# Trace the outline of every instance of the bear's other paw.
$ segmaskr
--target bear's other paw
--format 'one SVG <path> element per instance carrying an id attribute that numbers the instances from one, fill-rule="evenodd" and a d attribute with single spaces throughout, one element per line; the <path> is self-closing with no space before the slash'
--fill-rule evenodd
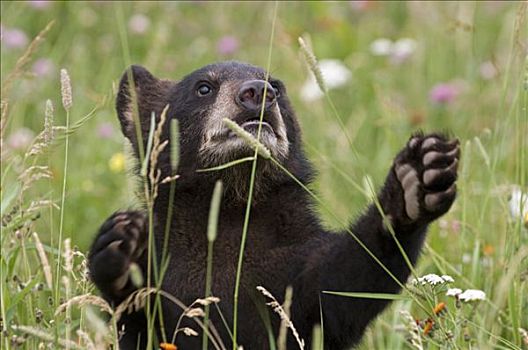
<path id="1" fill-rule="evenodd" d="M 116 212 L 109 218 L 105 222 L 101 227 L 97 238 L 90 251 L 89 258 L 89 264 L 90 274 L 93 281 L 105 295 L 112 299 L 124 297 L 130 291 L 126 291 L 129 280 L 129 270 L 131 263 L 136 262 L 146 249 L 147 243 L 147 219 L 144 213 L 137 211 L 128 211 L 126 212 Z"/>
<path id="2" fill-rule="evenodd" d="M 423 221 L 430 222 L 447 212 L 451 206 L 456 196 L 456 187 L 457 171 L 460 154 L 459 140 L 448 140 L 445 136 L 438 134 L 423 135 L 416 135 L 411 138 L 404 149 L 397 157 L 394 164 L 394 172 L 403 192 L 403 205 L 405 214 L 409 222 Z"/>

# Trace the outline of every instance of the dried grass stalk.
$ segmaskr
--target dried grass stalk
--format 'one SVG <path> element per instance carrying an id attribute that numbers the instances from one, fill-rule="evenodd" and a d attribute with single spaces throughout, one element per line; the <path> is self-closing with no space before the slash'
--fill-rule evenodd
<path id="1" fill-rule="evenodd" d="M 83 350 L 84 348 L 79 346 L 74 341 L 67 340 L 60 338 L 56 339 L 54 335 L 46 332 L 43 330 L 33 327 L 21 325 L 17 326 L 12 326 L 14 330 L 22 332 L 36 337 L 48 342 L 54 342 L 55 340 L 63 347 L 71 349 L 76 349 Z"/>
<path id="2" fill-rule="evenodd" d="M 278 350 L 286 350 L 286 345 L 288 325 L 287 320 L 288 319 L 282 318 L 279 330 L 279 335 L 277 341 Z M 283 307 L 285 313 L 289 319 L 292 299 L 292 287 L 288 286 L 286 289 L 284 302 L 282 307 Z"/>
<path id="3" fill-rule="evenodd" d="M 170 105 L 166 105 L 161 114 L 160 119 L 154 132 L 153 137 L 152 144 L 152 148 L 149 159 L 150 166 L 149 171 L 149 180 L 151 185 L 151 189 L 150 200 L 154 201 L 157 196 L 158 186 L 157 186 L 160 182 L 161 174 L 161 170 L 157 168 L 158 160 L 159 156 L 163 151 L 169 143 L 169 140 L 161 141 L 161 137 L 164 125 L 166 121 L 166 116 L 169 106 Z"/>
<path id="4" fill-rule="evenodd" d="M 190 336 L 198 336 L 198 333 L 194 330 L 193 329 L 188 327 L 185 327 L 181 329 L 185 335 Z"/>
<path id="5" fill-rule="evenodd" d="M 46 283 L 49 289 L 52 289 L 52 276 L 51 269 L 47 256 L 45 252 L 42 244 L 36 232 L 33 232 L 33 238 L 42 267 Z"/>
<path id="6" fill-rule="evenodd" d="M 3 160 L 4 156 L 4 151 L 5 149 L 3 140 L 4 138 L 4 133 L 6 128 L 7 122 L 8 109 L 8 105 L 7 101 L 1 100 L 0 103 L 0 150 L 2 157 Z"/>
<path id="7" fill-rule="evenodd" d="M 22 184 L 22 192 L 31 187 L 31 184 L 40 179 L 45 178 L 51 178 L 52 174 L 48 167 L 49 166 L 31 166 L 25 170 L 20 176 L 19 174 L 19 179 Z"/>
<path id="8" fill-rule="evenodd" d="M 406 338 L 412 348 L 418 350 L 423 350 L 423 346 L 421 336 L 421 332 L 416 322 L 407 310 L 400 310 L 400 314 L 404 320 L 405 324 L 405 328 L 407 332 Z"/>
<path id="9" fill-rule="evenodd" d="M 117 323 L 121 316 L 124 312 L 130 313 L 141 309 L 145 306 L 147 298 L 152 294 L 157 293 L 157 289 L 153 288 L 149 288 L 145 287 L 135 291 L 126 298 L 122 303 L 118 305 L 114 312 L 114 317 Z"/>
<path id="10" fill-rule="evenodd" d="M 198 317 L 204 317 L 205 315 L 205 313 L 203 309 L 199 308 L 191 308 L 185 312 L 185 316 L 189 318 Z"/>
<path id="11" fill-rule="evenodd" d="M 25 67 L 40 44 L 44 39 L 45 35 L 47 34 L 54 24 L 54 20 L 51 20 L 46 26 L 33 40 L 23 54 L 17 61 L 13 70 L 10 72 L 2 83 L 1 92 L 1 96 L 4 97 L 8 95 L 10 91 L 12 84 L 18 77 L 24 73 Z"/>
<path id="12" fill-rule="evenodd" d="M 290 330 L 291 330 L 294 337 L 295 338 L 300 349 L 303 350 L 305 346 L 304 340 L 300 338 L 300 337 L 297 331 L 285 310 L 281 305 L 270 292 L 261 286 L 256 286 L 257 290 L 261 292 L 265 296 L 272 300 L 265 305 L 270 306 L 274 312 L 278 314 L 281 319 L 281 324 L 283 321 Z"/>
<path id="13" fill-rule="evenodd" d="M 220 298 L 212 296 L 209 296 L 209 297 L 201 299 L 202 298 L 197 299 L 192 303 L 195 304 L 199 304 L 203 306 L 206 306 L 214 303 L 215 304 L 219 302 L 220 300 Z"/>
<path id="14" fill-rule="evenodd" d="M 60 314 L 74 305 L 78 305 L 80 307 L 87 305 L 91 305 L 99 307 L 101 311 L 103 311 L 111 315 L 114 315 L 114 312 L 109 304 L 102 298 L 88 293 L 83 295 L 77 296 L 74 297 L 59 306 L 54 314 L 56 315 Z"/>
<path id="15" fill-rule="evenodd" d="M 95 344 L 89 336 L 88 333 L 85 332 L 80 329 L 79 329 L 76 331 L 77 335 L 82 342 L 86 350 L 96 350 L 96 346 Z"/>
<path id="16" fill-rule="evenodd" d="M 55 203 L 51 200 L 39 200 L 35 201 L 31 201 L 31 202 L 27 210 L 25 210 L 29 213 L 32 213 L 38 211 L 43 208 L 48 207 L 52 207 L 56 209 L 60 209 L 60 207 Z"/>

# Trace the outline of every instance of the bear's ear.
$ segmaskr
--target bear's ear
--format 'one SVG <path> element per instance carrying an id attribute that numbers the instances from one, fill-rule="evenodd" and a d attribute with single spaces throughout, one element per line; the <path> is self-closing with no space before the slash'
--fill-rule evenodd
<path id="1" fill-rule="evenodd" d="M 144 145 L 149 132 L 151 116 L 154 111 L 157 121 L 163 109 L 168 102 L 168 93 L 170 89 L 174 84 L 173 82 L 156 78 L 149 71 L 143 67 L 138 65 L 131 65 L 124 73 L 121 79 L 116 100 L 116 106 L 118 117 L 120 121 L 122 132 L 132 143 L 136 147 L 138 146 L 137 137 L 141 135 Z M 139 125 L 140 129 L 135 128 Z"/>

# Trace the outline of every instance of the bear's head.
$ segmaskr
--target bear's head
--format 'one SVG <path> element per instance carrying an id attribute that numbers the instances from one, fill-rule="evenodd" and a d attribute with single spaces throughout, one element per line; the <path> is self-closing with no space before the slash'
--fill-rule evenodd
<path id="1" fill-rule="evenodd" d="M 219 178 L 224 179 L 225 187 L 243 198 L 250 175 L 251 162 L 242 163 L 222 170 L 203 173 L 196 170 L 214 167 L 254 154 L 254 149 L 244 140 L 231 131 L 223 121 L 224 117 L 230 119 L 256 137 L 259 124 L 260 112 L 264 110 L 260 136 L 260 142 L 269 149 L 272 156 L 303 182 L 309 182 L 311 169 L 302 152 L 299 126 L 287 96 L 285 86 L 281 81 L 271 77 L 266 82 L 266 72 L 261 68 L 243 63 L 230 61 L 208 65 L 193 72 L 178 81 L 158 79 L 141 66 L 131 66 L 122 77 L 117 98 L 116 106 L 123 133 L 131 141 L 135 155 L 139 157 L 141 146 L 145 151 L 153 114 L 157 123 L 163 110 L 168 104 L 167 121 L 164 125 L 161 140 L 170 139 L 169 125 L 172 118 L 178 119 L 180 132 L 179 183 L 196 185 L 197 180 L 203 185 Z M 258 192 L 291 180 L 269 160 L 258 158 L 256 188 Z M 163 175 L 170 175 L 170 155 L 168 146 L 160 156 L 158 163 Z"/>

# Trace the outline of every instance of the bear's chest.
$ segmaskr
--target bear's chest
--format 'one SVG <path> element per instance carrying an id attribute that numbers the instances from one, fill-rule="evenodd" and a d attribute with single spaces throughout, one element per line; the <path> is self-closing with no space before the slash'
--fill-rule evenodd
<path id="1" fill-rule="evenodd" d="M 206 293 L 207 274 L 208 260 L 210 265 L 211 272 L 210 281 L 212 294 L 223 299 L 232 299 L 237 275 L 237 268 L 239 260 L 241 228 L 228 229 L 224 228 L 218 231 L 217 238 L 212 247 L 212 253 L 210 257 L 207 241 L 202 239 L 174 241 L 170 247 L 168 272 L 164 277 L 163 288 L 183 301 L 189 303 L 199 298 L 203 298 Z M 271 263 L 273 248 L 270 243 L 256 237 L 253 233 L 248 233 L 246 241 L 241 269 L 240 282 L 242 288 L 251 288 L 262 280 L 262 274 Z M 281 266 L 275 266 L 277 270 Z M 277 271 L 272 272 L 275 276 Z"/>

